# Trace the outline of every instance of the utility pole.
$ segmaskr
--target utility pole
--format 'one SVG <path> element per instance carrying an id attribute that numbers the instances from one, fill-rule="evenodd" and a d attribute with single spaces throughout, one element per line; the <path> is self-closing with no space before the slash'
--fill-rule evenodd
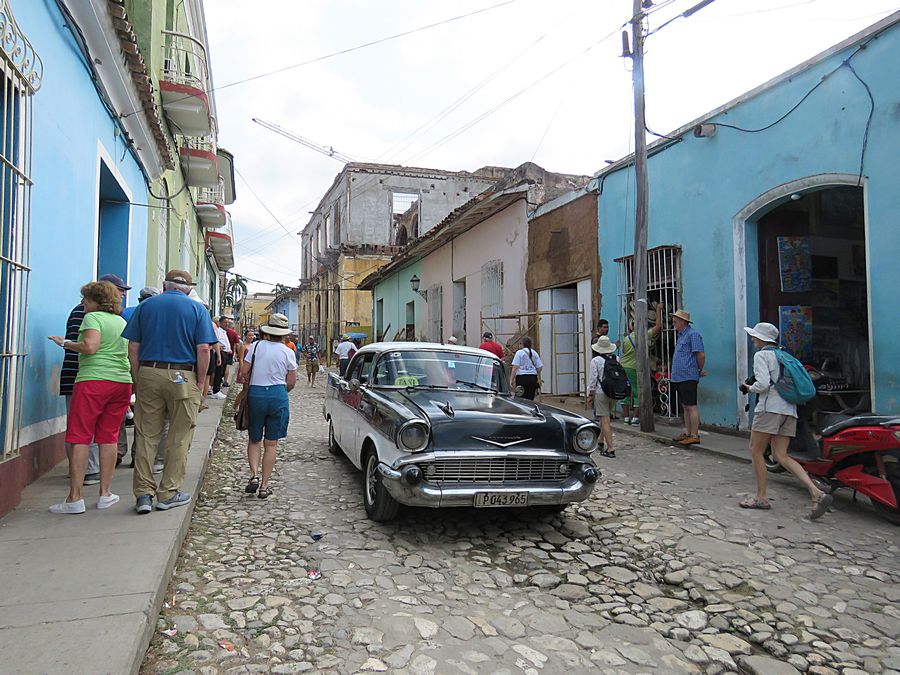
<path id="1" fill-rule="evenodd" d="M 642 431 L 651 432 L 655 430 L 647 334 L 647 321 L 648 311 L 647 294 L 648 276 L 647 261 L 649 189 L 648 183 L 644 83 L 643 9 L 641 0 L 633 0 L 633 15 L 631 20 L 633 49 L 631 55 L 633 63 L 632 73 L 634 96 L 634 109 L 636 198 L 634 248 L 634 294 L 635 304 L 634 329 L 636 341 L 637 389 L 639 394 L 640 426 Z"/>

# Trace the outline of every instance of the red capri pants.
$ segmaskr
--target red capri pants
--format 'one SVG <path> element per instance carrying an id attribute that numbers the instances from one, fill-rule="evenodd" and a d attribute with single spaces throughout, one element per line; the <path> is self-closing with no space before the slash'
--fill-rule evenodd
<path id="1" fill-rule="evenodd" d="M 130 402 L 132 387 L 131 383 L 123 383 L 101 380 L 87 380 L 75 383 L 68 419 L 65 441 L 71 444 L 117 444 L 121 424 Z"/>

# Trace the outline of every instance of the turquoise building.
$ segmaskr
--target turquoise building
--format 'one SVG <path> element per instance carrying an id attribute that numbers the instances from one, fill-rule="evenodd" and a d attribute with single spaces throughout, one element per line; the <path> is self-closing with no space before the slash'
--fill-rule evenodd
<path id="1" fill-rule="evenodd" d="M 361 289 L 371 290 L 373 294 L 373 328 L 375 335 L 372 341 L 411 340 L 420 339 L 416 334 L 417 318 L 422 321 L 425 302 L 423 297 L 413 289 L 410 279 L 420 280 L 422 276 L 421 262 L 417 260 L 395 271 L 386 279 L 381 279 L 377 272 L 359 284 Z"/>
<path id="2" fill-rule="evenodd" d="M 699 400 L 702 420 L 705 425 L 746 429 L 750 419 L 736 386 L 747 376 L 752 355 L 742 327 L 766 320 L 781 328 L 783 341 L 830 388 L 818 397 L 822 414 L 873 410 L 886 414 L 900 414 L 900 346 L 895 294 L 900 285 L 900 193 L 896 174 L 900 151 L 900 11 L 791 70 L 656 141 L 649 147 L 649 301 L 687 309 L 705 340 L 707 377 L 701 381 Z M 633 278 L 634 204 L 633 157 L 627 157 L 598 173 L 599 252 L 603 273 L 601 314 L 611 320 L 611 336 L 623 336 L 634 311 Z M 677 402 L 670 398 L 667 380 L 675 334 L 669 327 L 655 350 L 657 411 L 664 415 L 677 416 Z"/>
<path id="3" fill-rule="evenodd" d="M 0 450 L 0 516 L 18 503 L 23 487 L 64 458 L 65 402 L 58 392 L 63 353 L 47 336 L 65 334 L 67 315 L 80 300 L 79 287 L 103 274 L 116 273 L 133 286 L 126 304 L 136 304 L 138 290 L 146 284 L 148 201 L 147 181 L 172 162 L 166 147 L 159 142 L 160 120 L 146 113 L 141 96 L 140 70 L 124 56 L 131 36 L 112 21 L 110 3 L 87 0 L 77 3 L 10 0 L 0 3 L 0 23 L 5 31 L 0 50 L 3 66 L 3 157 L 2 258 L 0 262 L 0 334 L 3 340 L 0 375 L 2 446 Z M 93 22 L 72 17 L 73 12 L 95 11 Z"/>

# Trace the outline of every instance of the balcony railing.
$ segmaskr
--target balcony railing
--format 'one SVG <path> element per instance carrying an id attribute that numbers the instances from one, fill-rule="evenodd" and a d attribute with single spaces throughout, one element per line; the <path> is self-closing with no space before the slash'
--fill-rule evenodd
<path id="1" fill-rule="evenodd" d="M 210 85 L 206 49 L 202 43 L 189 35 L 170 31 L 163 31 L 164 42 L 163 49 L 163 63 L 160 81 L 160 91 L 166 115 L 179 134 L 186 137 L 215 137 L 215 127 L 212 119 L 209 95 Z"/>
<path id="2" fill-rule="evenodd" d="M 196 198 L 195 203 L 200 204 L 207 204 L 224 205 L 224 180 L 220 177 L 218 185 L 214 187 L 205 187 L 197 188 L 196 193 Z"/>
<path id="3" fill-rule="evenodd" d="M 167 81 L 197 89 L 205 93 L 209 88 L 209 79 L 207 67 L 207 56 L 205 46 L 198 40 L 189 35 L 171 31 L 163 31 L 165 44 L 163 46 L 163 78 Z"/>

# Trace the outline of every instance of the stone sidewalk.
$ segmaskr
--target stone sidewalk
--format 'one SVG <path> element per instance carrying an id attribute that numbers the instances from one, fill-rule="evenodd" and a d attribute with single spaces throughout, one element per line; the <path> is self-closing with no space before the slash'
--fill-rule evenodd
<path id="1" fill-rule="evenodd" d="M 6 673 L 137 673 L 154 629 L 163 599 L 194 510 L 194 505 L 139 517 L 133 512 L 132 471 L 123 464 L 116 472 L 111 490 L 122 500 L 107 511 L 95 510 L 96 487 L 85 488 L 87 513 L 77 516 L 51 515 L 47 507 L 66 498 L 68 463 L 63 462 L 27 488 L 19 507 L 0 520 L 0 567 L 3 571 L 3 592 L 0 596 L 0 652 Z M 198 495 L 225 402 L 208 399 L 209 409 L 199 415 L 187 466 L 183 491 Z"/>
<path id="2" fill-rule="evenodd" d="M 750 463 L 749 442 L 749 435 L 719 433 L 700 429 L 700 443 L 693 446 L 691 450 L 709 453 L 748 463 Z M 626 433 L 669 445 L 677 445 L 672 439 L 683 431 L 680 425 L 669 425 L 658 420 L 655 425 L 655 431 L 650 433 L 642 432 L 639 426 L 630 426 L 618 419 L 613 421 L 614 433 Z M 590 418 L 591 412 L 582 398 L 566 397 L 544 396 L 541 402 Z"/>

